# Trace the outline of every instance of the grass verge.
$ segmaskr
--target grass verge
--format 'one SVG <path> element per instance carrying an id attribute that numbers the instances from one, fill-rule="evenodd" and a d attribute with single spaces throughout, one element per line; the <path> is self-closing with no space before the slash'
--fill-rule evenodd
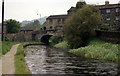
<path id="1" fill-rule="evenodd" d="M 40 44 L 40 42 L 23 42 L 25 43 L 21 43 L 18 48 L 17 51 L 16 55 L 15 56 L 15 70 L 16 68 L 15 73 L 15 74 L 19 75 L 18 74 L 20 75 L 21 74 L 30 74 L 30 72 L 27 67 L 25 61 L 24 57 L 25 55 L 24 51 L 23 50 L 23 46 L 29 44 Z"/>
<path id="2" fill-rule="evenodd" d="M 89 57 L 93 58 L 102 59 L 114 61 L 118 61 L 118 51 L 119 53 L 118 49 L 120 45 L 120 44 L 116 44 L 108 43 L 105 42 L 95 38 L 96 39 L 91 40 L 89 44 L 87 45 L 89 46 L 79 48 L 77 49 L 73 49 L 69 50 L 69 52 L 77 55 L 84 55 L 85 57 Z"/>
<path id="3" fill-rule="evenodd" d="M 9 52 L 12 46 L 20 42 L 13 42 L 3 41 L 2 44 L 2 55 L 4 55 L 8 52 Z"/>

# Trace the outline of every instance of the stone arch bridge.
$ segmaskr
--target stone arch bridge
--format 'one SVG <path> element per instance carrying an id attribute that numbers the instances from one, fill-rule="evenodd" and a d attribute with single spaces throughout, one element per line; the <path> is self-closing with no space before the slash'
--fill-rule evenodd
<path id="1" fill-rule="evenodd" d="M 35 41 L 43 42 L 47 44 L 49 44 L 49 41 L 50 37 L 55 36 L 60 36 L 64 35 L 60 32 L 56 32 L 52 33 L 54 32 L 41 31 L 36 31 L 32 33 L 32 40 Z"/>
<path id="2" fill-rule="evenodd" d="M 8 37 L 10 41 L 15 41 L 24 42 L 28 42 L 33 41 L 42 42 L 48 44 L 49 44 L 49 41 L 50 37 L 55 36 L 62 36 L 63 34 L 63 32 L 61 31 L 53 32 L 55 31 L 33 31 L 35 32 L 30 32 L 24 33 L 22 32 L 14 34 L 5 34 L 7 35 L 4 35 Z"/>

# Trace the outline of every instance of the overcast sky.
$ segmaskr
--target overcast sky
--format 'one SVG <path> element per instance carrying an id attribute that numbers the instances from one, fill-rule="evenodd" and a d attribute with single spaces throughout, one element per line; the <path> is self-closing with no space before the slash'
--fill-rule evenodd
<path id="1" fill-rule="evenodd" d="M 38 16 L 37 13 L 40 14 L 41 14 L 42 17 L 52 15 L 63 14 L 67 14 L 67 10 L 72 6 L 75 6 L 76 4 L 79 0 L 5 0 L 5 18 L 6 20 L 11 19 L 17 19 L 15 20 L 22 22 L 20 21 L 27 20 L 31 20 L 35 19 L 40 18 L 39 14 Z M 105 0 L 85 0 L 87 4 L 104 4 Z M 111 2 L 109 3 L 115 4 L 113 3 L 118 3 L 120 0 L 108 0 Z M 0 0 L 0 17 L 1 15 L 1 8 L 2 4 L 1 6 L 2 1 Z M 1 23 L 1 18 L 0 21 Z"/>

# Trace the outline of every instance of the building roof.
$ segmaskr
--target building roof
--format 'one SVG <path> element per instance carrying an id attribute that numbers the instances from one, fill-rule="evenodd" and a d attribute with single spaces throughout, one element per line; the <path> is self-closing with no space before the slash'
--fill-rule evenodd
<path id="1" fill-rule="evenodd" d="M 111 4 L 99 5 L 97 6 L 101 9 L 108 8 L 118 8 L 119 7 L 120 9 L 120 4 L 119 3 L 117 4 Z"/>
<path id="2" fill-rule="evenodd" d="M 28 27 L 23 27 L 22 26 L 21 31 L 32 31 L 40 29 L 39 28 L 39 26 L 32 26 Z"/>
<path id="3" fill-rule="evenodd" d="M 51 15 L 46 19 L 54 19 L 63 18 L 67 18 L 67 15 Z"/>
<path id="4" fill-rule="evenodd" d="M 72 7 L 66 12 L 72 12 L 75 8 L 76 7 Z"/>

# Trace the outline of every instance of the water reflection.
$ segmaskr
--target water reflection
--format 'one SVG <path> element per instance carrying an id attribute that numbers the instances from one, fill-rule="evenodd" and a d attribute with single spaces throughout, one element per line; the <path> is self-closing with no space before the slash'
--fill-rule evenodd
<path id="1" fill-rule="evenodd" d="M 25 48 L 26 55 L 25 59 L 29 69 L 30 70 L 32 74 L 75 74 L 92 75 L 100 75 L 115 76 L 117 73 L 117 64 L 108 62 L 106 62 L 94 59 L 89 59 L 81 57 L 77 57 L 72 54 L 69 53 L 63 50 L 58 49 L 46 46 L 40 45 L 35 45 L 33 46 L 29 46 Z"/>

